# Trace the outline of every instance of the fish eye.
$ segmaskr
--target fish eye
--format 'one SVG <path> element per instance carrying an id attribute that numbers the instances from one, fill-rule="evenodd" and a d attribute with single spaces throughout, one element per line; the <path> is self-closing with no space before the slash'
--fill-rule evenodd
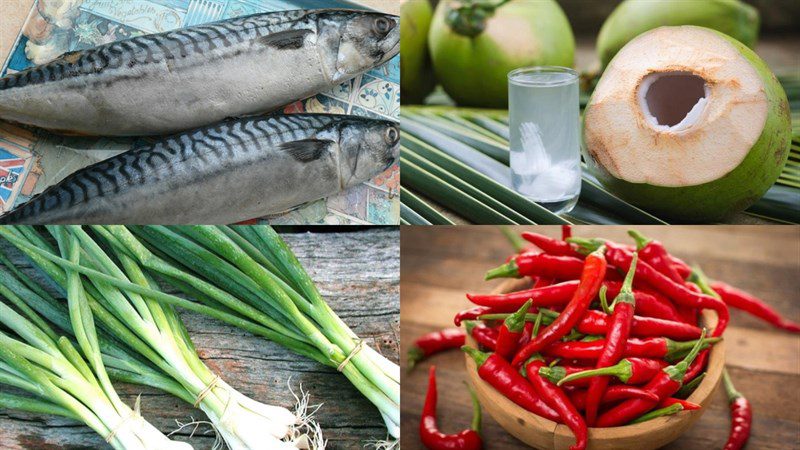
<path id="1" fill-rule="evenodd" d="M 386 130 L 385 136 L 386 142 L 390 144 L 391 145 L 395 145 L 399 140 L 400 134 L 397 128 L 395 127 L 391 127 Z"/>
<path id="2" fill-rule="evenodd" d="M 395 23 L 384 17 L 380 17 L 374 20 L 373 29 L 376 34 L 383 36 L 389 33 L 394 27 L 394 24 Z"/>

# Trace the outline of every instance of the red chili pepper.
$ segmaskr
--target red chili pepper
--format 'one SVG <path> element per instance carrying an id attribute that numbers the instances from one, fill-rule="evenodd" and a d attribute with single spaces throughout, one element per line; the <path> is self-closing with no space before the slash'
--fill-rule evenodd
<path id="1" fill-rule="evenodd" d="M 553 279 L 544 277 L 536 277 L 536 278 L 533 283 L 532 288 L 541 288 L 553 285 L 554 281 Z"/>
<path id="2" fill-rule="evenodd" d="M 496 346 L 495 353 L 507 360 L 511 358 L 517 350 L 525 325 L 525 316 L 530 308 L 532 301 L 529 300 L 523 304 L 520 309 L 506 318 L 500 328 Z"/>
<path id="3" fill-rule="evenodd" d="M 524 329 L 518 343 L 518 348 L 519 348 L 525 345 L 530 341 L 532 337 L 533 327 L 533 323 L 526 321 Z"/>
<path id="4" fill-rule="evenodd" d="M 684 378 L 684 383 L 688 383 L 693 380 L 703 372 L 704 372 L 709 355 L 710 349 L 706 349 L 700 352 L 700 353 L 690 366 Z"/>
<path id="5" fill-rule="evenodd" d="M 613 310 L 609 319 L 606 335 L 606 343 L 597 361 L 596 369 L 600 369 L 617 364 L 622 358 L 630 332 L 634 315 L 635 299 L 632 290 L 633 281 L 638 255 L 634 253 L 631 265 L 624 281 L 620 292 L 615 299 L 612 306 Z M 603 393 L 606 389 L 610 380 L 608 376 L 596 376 L 591 380 L 587 395 L 587 401 L 585 413 L 587 423 L 592 426 L 595 422 Z M 605 291 L 600 290 L 601 303 L 605 306 Z"/>
<path id="6" fill-rule="evenodd" d="M 529 232 L 523 232 L 521 236 L 526 240 L 532 243 L 544 252 L 551 255 L 562 256 L 569 256 L 579 258 L 582 256 L 567 242 L 562 240 L 557 240 L 541 234 Z"/>
<path id="7" fill-rule="evenodd" d="M 562 225 L 561 229 L 562 231 L 562 240 L 566 241 L 568 239 L 572 237 L 572 226 L 570 225 Z"/>
<path id="8" fill-rule="evenodd" d="M 714 310 L 718 317 L 718 322 L 711 336 L 716 337 L 721 336 L 727 326 L 729 319 L 728 309 L 724 302 L 711 296 L 693 291 L 682 284 L 676 283 L 646 263 L 639 263 L 636 268 L 636 277 L 659 291 L 674 301 L 678 305 L 695 308 Z M 629 252 L 613 244 L 609 244 L 606 256 L 609 262 L 623 270 L 628 270 L 631 264 L 632 256 Z"/>
<path id="9" fill-rule="evenodd" d="M 658 399 L 655 394 L 636 387 L 625 385 L 612 385 L 603 394 L 600 401 L 601 404 L 613 403 L 632 398 L 639 398 L 656 402 Z M 585 410 L 587 395 L 587 390 L 579 390 L 572 393 L 570 397 L 573 403 L 578 410 Z"/>
<path id="10" fill-rule="evenodd" d="M 634 295 L 636 299 L 637 309 L 637 313 L 641 316 L 652 317 L 679 322 L 683 321 L 674 304 L 670 301 L 659 294 L 655 296 L 655 293 L 645 291 L 641 289 L 634 289 Z M 603 283 L 608 289 L 607 295 L 614 297 L 619 293 L 622 283 L 614 281 L 607 281 Z"/>
<path id="11" fill-rule="evenodd" d="M 735 288 L 723 282 L 713 282 L 710 287 L 718 293 L 726 304 L 733 307 L 744 311 L 769 323 L 776 327 L 795 333 L 800 333 L 800 324 L 794 322 L 783 317 L 775 310 L 763 301 L 744 291 Z"/>
<path id="12" fill-rule="evenodd" d="M 680 275 L 682 280 L 686 280 L 691 272 L 691 267 L 685 262 L 679 258 L 678 258 L 670 254 L 670 259 L 674 268 Z"/>
<path id="13" fill-rule="evenodd" d="M 497 343 L 497 339 L 499 331 L 493 328 L 488 327 L 476 321 L 465 321 L 466 330 L 480 346 L 493 351 L 495 350 Z"/>
<path id="14" fill-rule="evenodd" d="M 545 347 L 566 335 L 577 323 L 586 311 L 599 290 L 605 276 L 607 264 L 603 254 L 605 249 L 601 248 L 587 256 L 584 268 L 581 274 L 579 285 L 571 300 L 564 310 L 554 322 L 548 326 L 526 346 L 522 348 L 514 358 L 513 365 L 518 366 Z"/>
<path id="15" fill-rule="evenodd" d="M 575 444 L 569 450 L 581 450 L 587 448 L 588 436 L 588 432 L 587 425 L 583 418 L 563 390 L 539 375 L 539 369 L 544 367 L 544 363 L 538 354 L 526 366 L 527 377 L 530 382 L 538 393 L 539 397 L 545 399 L 546 403 L 557 412 L 562 420 L 572 431 L 575 436 L 576 440 Z"/>
<path id="16" fill-rule="evenodd" d="M 557 256 L 545 254 L 520 254 L 505 264 L 487 272 L 485 278 L 487 280 L 504 277 L 519 278 L 525 276 L 542 276 L 562 280 L 578 279 L 583 269 L 584 261 L 578 258 L 565 256 Z"/>
<path id="17" fill-rule="evenodd" d="M 504 294 L 466 294 L 467 298 L 473 303 L 483 306 L 490 307 L 493 311 L 502 312 L 512 312 L 518 310 L 527 300 L 532 300 L 534 306 L 538 307 L 543 306 L 554 306 L 566 304 L 572 297 L 577 289 L 579 282 L 575 280 L 544 287 L 540 287 Z"/>
<path id="18" fill-rule="evenodd" d="M 681 404 L 684 410 L 697 410 L 701 409 L 701 406 L 695 403 L 680 399 L 670 397 L 662 401 L 658 404 L 657 408 L 665 408 L 670 406 L 674 404 Z"/>
<path id="19" fill-rule="evenodd" d="M 632 338 L 627 341 L 624 353 L 624 357 L 664 358 L 671 360 L 685 353 L 695 345 L 698 340 L 680 342 L 665 338 Z M 597 360 L 605 345 L 605 338 L 591 341 L 555 342 L 542 351 L 549 356 L 567 359 L 590 360 Z M 718 342 L 721 338 L 706 338 L 702 340 L 704 346 Z"/>
<path id="20" fill-rule="evenodd" d="M 510 400 L 525 409 L 549 420 L 560 422 L 559 415 L 542 400 L 527 380 L 505 360 L 498 355 L 481 352 L 465 345 L 462 350 L 472 357 L 478 366 L 478 373 L 481 378 Z"/>
<path id="21" fill-rule="evenodd" d="M 461 326 L 462 321 L 473 320 L 477 319 L 479 316 L 487 314 L 494 312 L 493 308 L 481 306 L 479 306 L 458 312 L 454 318 L 454 324 L 457 326 Z"/>
<path id="22" fill-rule="evenodd" d="M 701 331 L 699 327 L 690 325 L 682 322 L 673 321 L 650 317 L 633 316 L 631 331 L 631 335 L 637 337 L 657 337 L 661 336 L 677 340 L 690 340 L 699 338 Z M 601 311 L 593 310 L 588 310 L 577 326 L 577 330 L 583 334 L 592 335 L 605 335 L 609 328 L 608 324 L 609 316 Z"/>
<path id="23" fill-rule="evenodd" d="M 655 407 L 659 401 L 670 397 L 680 388 L 685 374 L 688 367 L 700 351 L 702 338 L 684 359 L 675 365 L 666 367 L 644 386 L 644 389 L 657 395 L 659 400 L 655 402 L 641 399 L 632 399 L 624 401 L 605 412 L 597 419 L 596 426 L 601 427 L 610 427 L 623 425 L 628 423 Z"/>
<path id="24" fill-rule="evenodd" d="M 481 414 L 480 406 L 474 392 L 470 388 L 470 393 L 473 403 L 473 420 L 471 428 L 455 434 L 445 434 L 439 431 L 437 424 L 437 391 L 435 373 L 435 366 L 431 366 L 429 372 L 429 384 L 420 424 L 420 437 L 426 448 L 433 450 L 478 450 L 482 448 L 482 440 L 480 436 Z"/>
<path id="25" fill-rule="evenodd" d="M 661 242 L 647 238 L 635 230 L 629 230 L 628 233 L 636 242 L 639 256 L 642 261 L 647 263 L 676 283 L 683 283 L 684 280 L 677 271 L 669 254 Z"/>
<path id="26" fill-rule="evenodd" d="M 575 384 L 577 381 L 599 376 L 611 376 L 626 384 L 643 384 L 648 382 L 652 379 L 669 364 L 659 359 L 630 357 L 622 359 L 616 364 L 602 368 L 586 369 L 575 371 L 564 376 L 557 381 L 557 385 L 571 384 Z"/>
<path id="27" fill-rule="evenodd" d="M 744 447 L 749 438 L 752 424 L 752 408 L 748 400 L 739 392 L 735 388 L 726 369 L 723 372 L 723 380 L 727 397 L 729 401 L 731 418 L 731 427 L 728 439 L 723 450 L 738 450 Z"/>
<path id="28" fill-rule="evenodd" d="M 436 353 L 451 349 L 459 348 L 464 345 L 466 335 L 464 331 L 459 328 L 450 328 L 429 333 L 422 336 L 414 342 L 414 346 L 409 349 L 408 354 L 408 367 L 410 371 L 418 362 Z"/>

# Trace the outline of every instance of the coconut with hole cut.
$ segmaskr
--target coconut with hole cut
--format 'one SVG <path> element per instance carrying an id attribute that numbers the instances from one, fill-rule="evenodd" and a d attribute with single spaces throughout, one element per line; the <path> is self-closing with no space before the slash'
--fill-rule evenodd
<path id="1" fill-rule="evenodd" d="M 707 28 L 691 26 L 657 28 L 641 35 L 626 45 L 609 64 L 591 98 L 584 115 L 584 147 L 590 169 L 611 192 L 636 205 L 665 218 L 686 222 L 705 222 L 721 220 L 743 210 L 759 199 L 775 182 L 787 161 L 791 138 L 790 114 L 786 94 L 770 69 L 753 51 L 731 37 Z"/>

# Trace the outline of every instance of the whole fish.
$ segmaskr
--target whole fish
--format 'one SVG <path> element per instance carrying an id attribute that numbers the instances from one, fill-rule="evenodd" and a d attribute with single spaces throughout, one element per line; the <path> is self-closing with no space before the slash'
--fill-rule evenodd
<path id="1" fill-rule="evenodd" d="M 232 120 L 165 138 L 79 170 L 19 207 L 0 218 L 0 224 L 227 224 L 285 211 L 301 204 L 328 196 L 370 179 L 392 165 L 399 156 L 399 130 L 396 122 L 349 116 L 310 114 L 264 116 Z"/>
<path id="2" fill-rule="evenodd" d="M 115 42 L 91 49 L 66 54 L 51 62 L 0 79 L 0 119 L 71 134 L 133 136 L 170 134 L 218 122 L 225 119 L 266 112 L 332 88 L 388 61 L 399 52 L 399 29 L 397 16 L 354 10 L 297 10 L 259 14 Z"/>

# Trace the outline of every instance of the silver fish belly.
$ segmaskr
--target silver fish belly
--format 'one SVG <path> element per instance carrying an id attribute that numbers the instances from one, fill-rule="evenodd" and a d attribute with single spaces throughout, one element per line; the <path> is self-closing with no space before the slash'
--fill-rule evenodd
<path id="1" fill-rule="evenodd" d="M 214 123 L 228 118 L 266 112 L 329 89 L 389 60 L 399 51 L 399 28 L 396 17 L 377 13 L 342 10 L 316 10 L 267 13 L 134 38 L 64 55 L 53 62 L 0 79 L 0 119 L 57 131 L 77 134 L 130 136 L 170 134 Z"/>
<path id="2" fill-rule="evenodd" d="M 349 116 L 301 114 L 257 117 L 229 121 L 166 138 L 79 170 L 16 209 L 0 217 L 1 224 L 228 224 L 285 211 L 295 206 L 325 197 L 370 179 L 393 164 L 399 156 L 399 131 L 395 122 Z"/>

